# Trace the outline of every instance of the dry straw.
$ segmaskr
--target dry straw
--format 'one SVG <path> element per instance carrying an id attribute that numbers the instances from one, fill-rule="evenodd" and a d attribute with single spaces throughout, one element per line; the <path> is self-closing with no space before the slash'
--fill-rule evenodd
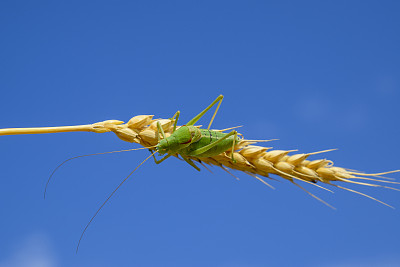
<path id="1" fill-rule="evenodd" d="M 277 175 L 291 182 L 315 198 L 327 205 L 334 208 L 327 203 L 317 197 L 298 184 L 297 181 L 305 182 L 330 191 L 317 183 L 327 184 L 359 194 L 372 199 L 390 207 L 393 207 L 377 199 L 363 193 L 339 185 L 335 182 L 342 182 L 375 187 L 382 187 L 400 191 L 398 189 L 383 185 L 370 183 L 369 181 L 379 182 L 389 184 L 400 184 L 389 180 L 391 178 L 381 177 L 383 175 L 400 171 L 400 170 L 371 174 L 333 166 L 333 162 L 326 159 L 308 160 L 309 156 L 318 154 L 330 151 L 334 149 L 302 154 L 289 154 L 297 150 L 271 150 L 271 148 L 259 146 L 255 145 L 258 140 L 247 140 L 243 138 L 235 147 L 234 156 L 236 163 L 232 162 L 230 150 L 216 156 L 208 157 L 189 157 L 194 161 L 199 163 L 206 167 L 204 164 L 215 165 L 230 173 L 228 168 L 242 171 L 261 181 L 265 184 L 271 187 L 266 181 L 259 176 L 267 177 L 271 174 Z M 116 120 L 109 120 L 88 125 L 55 127 L 0 129 L 0 135 L 31 134 L 64 132 L 83 131 L 101 133 L 113 131 L 121 140 L 128 142 L 137 143 L 145 147 L 151 147 L 157 145 L 158 141 L 158 137 L 157 122 L 160 122 L 163 129 L 167 137 L 171 135 L 173 129 L 174 119 L 153 119 L 153 115 L 140 115 L 132 118 L 126 123 Z"/>

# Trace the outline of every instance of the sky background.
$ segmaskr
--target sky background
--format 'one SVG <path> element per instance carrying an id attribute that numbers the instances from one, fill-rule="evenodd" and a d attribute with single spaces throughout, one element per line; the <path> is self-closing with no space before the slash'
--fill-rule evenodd
<path id="1" fill-rule="evenodd" d="M 0 52 L 1 128 L 87 124 L 108 119 L 128 120 L 135 115 L 152 114 L 160 118 L 170 118 L 179 108 L 183 125 L 221 94 L 226 96 L 212 127 L 221 129 L 244 124 L 240 131 L 248 139 L 281 139 L 267 145 L 279 149 L 298 149 L 302 153 L 334 148 L 340 149 L 314 158 L 326 157 L 339 166 L 370 172 L 399 169 L 400 61 L 400 5 L 397 1 L 90 1 L 0 1 Z M 48 199 L 43 200 L 44 185 L 52 170 L 65 159 L 79 155 L 140 147 L 120 140 L 113 134 L 63 133 L 54 135 L 0 136 L 0 267 L 65 266 L 192 266 L 241 267 L 280 266 L 400 266 L 400 192 L 383 189 L 349 186 L 398 207 L 393 210 L 371 200 L 349 192 L 336 190 L 334 194 L 303 185 L 338 209 L 333 211 L 288 182 L 270 182 L 277 190 L 272 190 L 251 177 L 237 172 L 240 182 L 218 168 L 196 172 L 190 165 L 172 158 L 159 165 L 149 160 L 133 175 L 104 208 L 87 231 L 77 255 L 74 250 L 84 226 L 112 190 L 148 155 L 147 150 L 77 159 L 59 169 L 48 189 Z M 210 114 L 200 121 L 205 126 L 210 118 Z"/>

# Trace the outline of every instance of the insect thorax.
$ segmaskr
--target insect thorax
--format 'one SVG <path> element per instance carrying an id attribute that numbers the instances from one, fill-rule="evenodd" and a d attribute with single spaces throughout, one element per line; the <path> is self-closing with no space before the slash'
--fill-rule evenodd
<path id="1" fill-rule="evenodd" d="M 196 142 L 201 138 L 201 131 L 197 128 L 193 126 L 182 126 L 174 132 L 168 137 L 160 141 L 160 142 L 157 146 L 159 151 L 162 153 L 179 153 L 180 150 L 188 147 L 191 143 Z"/>

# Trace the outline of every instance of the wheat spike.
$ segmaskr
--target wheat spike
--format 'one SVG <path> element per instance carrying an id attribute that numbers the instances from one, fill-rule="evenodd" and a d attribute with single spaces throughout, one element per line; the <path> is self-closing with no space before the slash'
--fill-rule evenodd
<path id="1" fill-rule="evenodd" d="M 399 170 L 381 173 L 371 174 L 352 171 L 338 167 L 334 167 L 332 161 L 325 159 L 314 160 L 312 161 L 306 160 L 309 156 L 332 151 L 337 149 L 332 149 L 309 153 L 289 155 L 289 154 L 298 150 L 272 150 L 270 148 L 254 145 L 258 140 L 249 140 L 244 139 L 236 145 L 234 155 L 237 163 L 233 163 L 229 151 L 216 156 L 205 158 L 198 158 L 202 162 L 220 167 L 234 169 L 250 174 L 254 177 L 258 175 L 266 177 L 270 174 L 274 174 L 293 182 L 294 179 L 315 185 L 319 182 L 345 189 L 343 187 L 332 184 L 332 182 L 338 182 L 353 183 L 361 185 L 377 187 L 390 188 L 385 186 L 354 181 L 354 179 L 365 179 L 377 182 L 389 182 L 371 178 L 372 177 L 377 178 L 383 174 L 399 172 Z M 132 133 L 136 133 L 139 137 L 131 140 L 144 146 L 152 146 L 157 144 L 156 129 L 147 125 L 153 125 L 157 120 L 148 121 L 153 118 L 142 116 L 140 118 L 147 123 L 140 124 L 140 127 L 129 127 L 126 124 L 118 125 L 118 129 L 112 131 L 120 138 L 121 133 L 119 129 L 124 129 L 128 128 Z M 172 130 L 173 121 L 168 122 L 164 120 L 159 119 L 165 132 L 171 134 Z M 140 137 L 142 132 L 148 132 L 142 140 Z M 372 199 L 382 203 L 380 200 L 367 196 Z M 151 128 L 154 133 L 148 133 Z M 135 116 L 132 120 L 138 120 Z M 361 195 L 366 196 L 365 194 L 360 193 Z"/>
<path id="2" fill-rule="evenodd" d="M 264 147 L 255 145 L 259 140 L 247 140 L 243 138 L 235 147 L 234 156 L 236 163 L 232 162 L 231 151 L 227 151 L 216 156 L 199 158 L 193 157 L 189 158 L 202 164 L 214 165 L 220 167 L 232 175 L 227 169 L 228 168 L 245 172 L 269 186 L 271 186 L 256 175 L 269 177 L 269 174 L 274 174 L 288 180 L 304 190 L 306 190 L 293 181 L 294 179 L 315 185 L 329 191 L 331 191 L 316 184 L 320 182 L 350 191 L 367 197 L 386 205 L 386 203 L 354 190 L 342 187 L 331 182 L 339 182 L 350 183 L 367 186 L 388 188 L 398 190 L 398 189 L 376 184 L 358 182 L 357 179 L 367 180 L 377 182 L 398 184 L 397 182 L 393 182 L 377 179 L 375 178 L 388 179 L 380 176 L 385 174 L 399 172 L 400 170 L 371 174 L 333 166 L 333 162 L 327 159 L 307 160 L 309 156 L 331 151 L 336 149 L 326 150 L 304 154 L 299 154 L 288 155 L 298 150 L 271 150 L 271 147 Z M 173 131 L 174 119 L 153 119 L 154 115 L 141 115 L 131 118 L 127 123 L 117 120 L 109 120 L 87 125 L 55 127 L 31 128 L 22 128 L 0 129 L 0 135 L 27 134 L 52 133 L 61 132 L 86 131 L 99 133 L 114 132 L 121 140 L 133 143 L 137 143 L 145 147 L 151 147 L 157 145 L 158 141 L 161 137 L 157 130 L 157 123 L 159 121 L 167 137 L 171 135 Z M 329 206 L 331 206 L 312 194 L 307 191 L 306 192 Z"/>

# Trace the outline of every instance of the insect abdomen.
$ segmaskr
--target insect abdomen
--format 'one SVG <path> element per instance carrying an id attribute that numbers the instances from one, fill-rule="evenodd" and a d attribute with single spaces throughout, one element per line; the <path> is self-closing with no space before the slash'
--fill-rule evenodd
<path id="1" fill-rule="evenodd" d="M 234 137 L 229 137 L 217 145 L 211 148 L 207 151 L 201 154 L 193 155 L 192 152 L 196 150 L 212 143 L 220 139 L 227 134 L 216 131 L 204 129 L 200 129 L 201 133 L 201 137 L 198 141 L 191 144 L 184 150 L 179 153 L 189 156 L 204 157 L 208 157 L 217 155 L 222 153 L 230 149 L 233 145 Z"/>

